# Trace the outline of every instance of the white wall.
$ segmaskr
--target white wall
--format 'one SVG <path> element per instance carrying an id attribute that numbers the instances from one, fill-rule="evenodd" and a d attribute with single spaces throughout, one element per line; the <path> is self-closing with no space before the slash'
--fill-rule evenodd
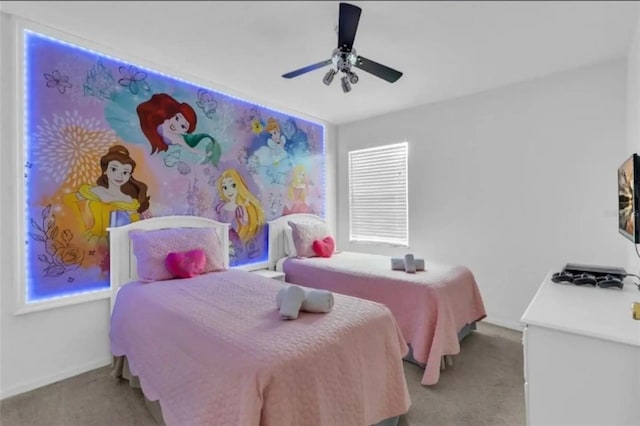
<path id="1" fill-rule="evenodd" d="M 628 155 L 625 139 L 626 105 L 626 61 L 621 59 L 465 97 L 338 126 L 338 246 L 343 250 L 398 254 L 409 252 L 432 261 L 467 265 L 474 272 L 484 299 L 489 321 L 517 328 L 522 314 L 547 272 L 560 269 L 567 262 L 625 266 L 629 241 L 617 233 L 617 168 Z M 348 180 L 347 154 L 349 150 L 403 141 L 409 140 L 410 249 L 404 249 L 349 243 Z"/>
<path id="2" fill-rule="evenodd" d="M 628 53 L 627 60 L 627 151 L 628 154 L 640 152 L 640 50 L 640 10 L 639 12 L 639 24 L 636 28 Z M 640 261 L 632 245 L 630 245 L 627 265 L 629 273 L 640 273 Z"/>
<path id="3" fill-rule="evenodd" d="M 636 26 L 636 30 L 631 41 L 627 56 L 627 136 L 626 140 L 627 154 L 636 153 L 640 153 L 640 9 L 638 12 L 638 23 Z M 627 252 L 628 254 L 627 270 L 629 273 L 640 274 L 640 260 L 632 244 L 630 244 Z M 636 383 L 640 383 L 640 360 L 637 361 L 636 368 Z M 636 300 L 640 303 L 640 292 Z M 631 316 L 629 316 L 629 321 L 632 321 Z M 629 377 L 633 377 L 632 372 Z"/>
<path id="4" fill-rule="evenodd" d="M 15 253 L 20 248 L 10 243 L 23 240 L 17 235 L 17 228 L 22 218 L 23 210 L 15 206 L 16 192 L 21 190 L 18 178 L 21 168 L 15 159 L 17 154 L 17 136 L 16 109 L 21 108 L 17 99 L 18 91 L 16 79 L 16 34 L 13 26 L 17 17 L 0 12 L 0 105 L 2 153 L 0 157 L 0 191 L 3 200 L 0 207 L 1 252 L 0 261 L 1 344 L 0 349 L 0 399 L 10 396 L 110 363 L 109 332 L 109 312 L 108 299 L 23 315 L 14 315 L 17 287 Z M 178 76 L 198 84 L 242 98 L 248 101 L 270 106 L 297 116 L 325 124 L 327 161 L 326 169 L 327 218 L 331 224 L 336 224 L 336 128 L 328 123 L 282 107 L 215 84 L 200 76 L 192 76 L 164 65 L 172 62 L 168 52 L 164 56 L 137 58 L 135 52 L 112 48 L 115 44 L 110 39 L 92 40 L 90 34 L 82 34 L 74 28 L 59 28 L 48 32 L 52 36 L 65 34 L 65 38 L 75 40 L 77 44 L 116 56 L 144 66 Z"/>

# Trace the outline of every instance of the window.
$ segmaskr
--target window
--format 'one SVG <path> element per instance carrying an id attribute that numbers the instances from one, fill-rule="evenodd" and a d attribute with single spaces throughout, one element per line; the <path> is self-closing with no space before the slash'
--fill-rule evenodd
<path id="1" fill-rule="evenodd" d="M 365 242 L 384 243 L 408 247 L 408 142 L 378 147 L 359 150 L 349 152 L 349 196 L 350 218 L 350 242 Z"/>

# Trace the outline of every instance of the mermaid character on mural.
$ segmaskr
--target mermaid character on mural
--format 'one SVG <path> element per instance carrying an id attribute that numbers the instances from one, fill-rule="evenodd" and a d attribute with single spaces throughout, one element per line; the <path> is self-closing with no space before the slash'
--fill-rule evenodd
<path id="1" fill-rule="evenodd" d="M 230 168 L 223 172 L 217 181 L 217 188 L 221 201 L 217 204 L 215 209 L 219 220 L 226 223 L 231 223 L 230 239 L 234 245 L 241 246 L 246 245 L 248 241 L 255 237 L 265 223 L 265 217 L 262 205 L 258 199 L 251 193 L 242 177 L 236 169 Z"/>
<path id="2" fill-rule="evenodd" d="M 86 184 L 80 186 L 77 192 L 69 194 L 64 198 L 65 204 L 72 208 L 74 212 L 78 217 L 81 228 L 90 241 L 106 238 L 112 212 L 123 212 L 127 214 L 131 222 L 140 220 L 141 216 L 148 210 L 150 198 L 147 194 L 147 185 L 132 176 L 137 163 L 130 157 L 128 149 L 121 145 L 115 145 L 109 148 L 108 153 L 101 157 L 100 162 L 102 173 L 94 186 Z M 83 212 L 85 200 L 88 212 Z M 85 219 L 89 217 L 93 219 L 88 223 Z"/>
<path id="3" fill-rule="evenodd" d="M 196 111 L 188 103 L 180 103 L 166 93 L 154 94 L 149 100 L 138 105 L 136 109 L 140 122 L 141 129 L 148 140 L 152 149 L 151 154 L 161 151 L 168 151 L 170 146 L 178 146 L 180 150 L 167 154 L 179 156 L 182 149 L 204 157 L 201 164 L 210 164 L 217 168 L 222 153 L 220 145 L 213 136 L 203 133 L 193 134 L 197 123 Z M 196 148 L 204 139 L 209 139 L 204 152 Z"/>
<path id="4" fill-rule="evenodd" d="M 308 213 L 312 211 L 311 207 L 306 202 L 306 198 L 309 188 L 313 183 L 309 181 L 306 175 L 306 170 L 304 165 L 299 164 L 293 168 L 291 181 L 288 187 L 288 197 L 292 202 L 292 207 L 284 206 L 282 213 L 284 215 L 299 213 Z"/>

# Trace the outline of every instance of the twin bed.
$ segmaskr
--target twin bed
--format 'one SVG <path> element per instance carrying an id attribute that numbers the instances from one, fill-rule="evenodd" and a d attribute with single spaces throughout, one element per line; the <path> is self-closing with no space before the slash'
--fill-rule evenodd
<path id="1" fill-rule="evenodd" d="M 230 270 L 227 250 L 221 250 L 224 269 L 185 279 L 165 279 L 143 283 L 138 278 L 140 269 L 129 232 L 214 228 L 221 248 L 228 247 L 228 225 L 202 218 L 174 216 L 148 219 L 117 228 L 110 228 L 112 304 L 110 339 L 116 367 L 115 374 L 129 377 L 139 383 L 147 400 L 156 401 L 155 410 L 166 424 L 187 425 L 396 425 L 398 416 L 408 411 L 410 403 L 402 362 L 408 348 L 393 316 L 385 305 L 335 293 L 334 309 L 326 314 L 303 313 L 296 321 L 282 321 L 276 308 L 276 295 L 283 283 L 244 270 Z"/>
<path id="2" fill-rule="evenodd" d="M 468 268 L 461 266 L 448 266 L 427 261 L 426 270 L 410 274 L 403 271 L 392 270 L 389 256 L 348 252 L 338 252 L 329 257 L 297 257 L 291 255 L 292 245 L 289 222 L 304 223 L 317 229 L 325 224 L 324 219 L 310 214 L 291 214 L 269 222 L 269 268 L 285 272 L 285 282 L 313 288 L 320 288 L 384 304 L 391 310 L 411 350 L 407 359 L 425 368 L 421 384 L 432 385 L 438 382 L 443 356 L 458 354 L 460 350 L 459 341 L 475 329 L 475 323 L 486 316 L 483 303 L 475 278 Z"/>

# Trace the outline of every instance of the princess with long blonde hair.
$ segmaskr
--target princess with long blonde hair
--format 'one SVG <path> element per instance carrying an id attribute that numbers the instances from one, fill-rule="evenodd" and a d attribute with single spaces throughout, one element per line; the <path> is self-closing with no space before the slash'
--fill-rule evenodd
<path id="1" fill-rule="evenodd" d="M 297 164 L 292 171 L 291 181 L 288 187 L 288 198 L 293 203 L 291 207 L 284 206 L 283 211 L 283 215 L 298 213 L 309 213 L 312 209 L 306 202 L 306 198 L 309 187 L 312 185 L 306 174 L 306 170 L 303 164 Z"/>
<path id="2" fill-rule="evenodd" d="M 216 207 L 216 211 L 220 220 L 224 222 L 232 224 L 232 228 L 237 234 L 242 243 L 246 244 L 249 240 L 257 235 L 261 228 L 265 223 L 265 217 L 263 208 L 260 202 L 250 191 L 242 176 L 238 173 L 236 169 L 230 168 L 225 170 L 217 180 L 217 189 L 221 200 Z"/>

